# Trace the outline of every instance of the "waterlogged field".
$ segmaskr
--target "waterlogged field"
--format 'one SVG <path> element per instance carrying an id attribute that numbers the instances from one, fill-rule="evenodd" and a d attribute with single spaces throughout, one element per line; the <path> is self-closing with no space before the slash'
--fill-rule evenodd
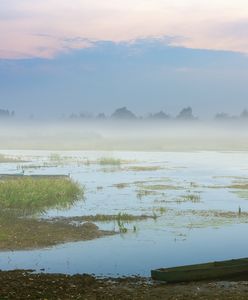
<path id="1" fill-rule="evenodd" d="M 46 199 L 49 204 L 42 210 L 41 203 L 37 203 L 38 210 L 34 214 L 26 213 L 24 217 L 14 215 L 15 223 L 4 223 L 0 215 L 0 269 L 6 270 L 17 269 L 34 269 L 38 271 L 69 273 L 90 273 L 115 276 L 140 274 L 148 277 L 151 269 L 161 267 L 243 257 L 247 256 L 248 241 L 245 236 L 248 229 L 248 156 L 246 152 L 90 152 L 8 151 L 2 150 L 0 158 L 0 185 L 3 180 L 8 181 L 13 175 L 30 180 L 38 175 L 50 175 L 44 178 L 47 187 L 44 191 L 39 187 L 43 195 L 49 186 L 49 180 L 53 180 L 53 175 L 69 178 L 81 191 L 66 201 L 66 205 L 59 205 L 58 198 L 62 189 L 58 186 L 58 193 L 50 188 L 56 194 L 55 201 Z M 25 203 L 31 203 L 36 207 L 31 193 L 18 195 L 18 190 L 14 192 L 15 204 L 25 196 Z M 17 235 L 18 243 L 6 242 L 8 234 Z M 80 233 L 88 231 L 92 233 L 87 237 Z M 5 200 L 10 197 L 5 188 Z M 2 208 L 1 215 L 5 214 Z"/>

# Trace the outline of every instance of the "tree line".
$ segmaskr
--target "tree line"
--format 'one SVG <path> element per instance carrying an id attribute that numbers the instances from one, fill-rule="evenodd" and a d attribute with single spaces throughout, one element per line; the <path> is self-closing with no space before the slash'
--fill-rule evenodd
<path id="1" fill-rule="evenodd" d="M 97 119 L 102 120 L 106 119 L 125 120 L 136 120 L 140 119 L 145 120 L 145 119 L 150 120 L 168 120 L 172 119 L 181 120 L 196 120 L 200 119 L 193 114 L 193 110 L 190 106 L 182 109 L 176 116 L 172 116 L 169 114 L 161 110 L 161 111 L 154 113 L 150 113 L 146 116 L 137 116 L 130 110 L 125 107 L 118 108 L 109 116 L 107 116 L 103 113 L 99 113 L 98 115 L 94 116 L 90 114 L 81 113 L 79 114 L 72 113 L 69 117 L 69 119 L 75 119 L 73 120 L 82 119 Z M 226 113 L 217 113 L 214 117 L 214 119 L 219 120 L 223 120 L 248 119 L 248 110 L 245 109 L 237 116 L 230 115 Z"/>
<path id="2" fill-rule="evenodd" d="M 182 109 L 176 116 L 172 116 L 169 114 L 161 110 L 161 111 L 154 113 L 150 113 L 145 116 L 138 116 L 134 114 L 131 110 L 127 109 L 127 107 L 122 107 L 115 110 L 110 116 L 106 116 L 103 112 L 95 116 L 91 114 L 83 113 L 73 113 L 67 117 L 63 115 L 62 119 L 73 120 L 87 120 L 91 119 L 102 120 L 108 119 L 119 120 L 198 120 L 199 118 L 195 116 L 191 107 L 190 106 Z M 244 109 L 239 115 L 230 115 L 226 113 L 222 112 L 223 113 L 217 113 L 214 117 L 215 120 L 223 121 L 227 120 L 241 120 L 243 119 L 248 120 L 248 110 Z M 0 109 L 0 119 L 13 118 L 15 115 L 15 111 L 11 111 L 7 109 Z M 34 115 L 30 115 L 30 119 L 35 119 Z"/>

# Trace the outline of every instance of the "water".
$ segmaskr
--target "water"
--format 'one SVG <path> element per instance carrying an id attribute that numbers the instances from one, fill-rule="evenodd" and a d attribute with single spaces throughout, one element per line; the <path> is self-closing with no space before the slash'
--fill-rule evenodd
<path id="1" fill-rule="evenodd" d="M 46 218 L 63 216 L 68 217 L 87 215 L 128 213 L 136 215 L 147 214 L 160 216 L 155 220 L 136 221 L 125 225 L 128 229 L 128 234 L 111 236 L 89 241 L 63 244 L 51 248 L 25 251 L 0 252 L 0 269 L 31 269 L 72 274 L 79 273 L 93 273 L 97 275 L 107 275 L 114 276 L 139 274 L 148 277 L 151 269 L 161 267 L 243 257 L 247 256 L 246 250 L 248 242 L 245 238 L 248 226 L 243 218 L 220 218 L 208 217 L 201 212 L 208 211 L 238 212 L 240 206 L 243 212 L 248 212 L 248 199 L 242 198 L 232 190 L 224 187 L 236 180 L 248 181 L 248 156 L 246 152 L 117 152 L 110 153 L 100 152 L 67 152 L 59 153 L 70 158 L 66 164 L 57 166 L 25 169 L 25 174 L 69 174 L 74 179 L 84 185 L 86 189 L 85 198 L 79 201 L 72 207 L 66 210 L 50 209 L 41 217 Z M 0 173 L 17 173 L 21 165 L 40 165 L 49 160 L 50 151 L 0 151 L 2 153 L 21 156 L 32 162 L 22 163 L 0 164 Z M 116 166 L 102 166 L 98 164 L 83 165 L 76 162 L 83 159 L 94 161 L 105 156 L 118 158 L 130 162 Z M 156 193 L 139 198 L 137 195 L 144 185 L 172 185 L 177 189 L 155 190 Z M 200 202 L 193 203 L 189 201 L 183 202 L 178 201 L 183 195 L 194 194 L 200 195 Z M 96 222 L 101 229 L 118 229 L 116 222 Z M 162 169 L 146 171 L 133 171 L 132 166 L 147 167 L 158 166 Z M 120 183 L 127 183 L 126 188 L 118 189 L 114 185 Z M 165 214 L 161 208 L 167 209 Z M 217 185 L 223 188 L 213 188 Z M 133 231 L 135 225 L 137 230 Z"/>

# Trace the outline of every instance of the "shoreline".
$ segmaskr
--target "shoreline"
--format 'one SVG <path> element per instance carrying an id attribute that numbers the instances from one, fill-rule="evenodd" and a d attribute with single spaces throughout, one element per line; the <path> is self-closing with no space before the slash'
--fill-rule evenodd
<path id="1" fill-rule="evenodd" d="M 248 291 L 248 275 L 238 281 L 229 280 L 221 281 L 210 281 L 170 284 L 152 281 L 151 279 L 137 276 L 132 277 L 110 278 L 99 278 L 86 274 L 66 275 L 60 274 L 32 273 L 31 270 L 16 270 L 12 271 L 0 271 L 0 299 L 117 299 L 130 299 L 134 300 L 143 299 L 183 299 L 187 300 L 196 299 L 217 299 L 221 300 L 232 299 L 247 299 Z"/>

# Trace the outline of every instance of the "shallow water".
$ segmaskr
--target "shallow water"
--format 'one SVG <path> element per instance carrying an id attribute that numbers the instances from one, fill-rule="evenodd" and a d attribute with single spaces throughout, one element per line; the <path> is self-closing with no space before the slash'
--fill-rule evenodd
<path id="1" fill-rule="evenodd" d="M 239 177 L 248 182 L 248 156 L 246 152 L 106 152 L 59 152 L 63 157 L 68 156 L 65 164 L 55 163 L 51 166 L 46 166 L 39 168 L 24 168 L 31 165 L 40 166 L 45 162 L 49 162 L 50 151 L 6 151 L 0 153 L 20 156 L 30 162 L 22 163 L 0 164 L 0 173 L 14 174 L 20 172 L 23 165 L 25 174 L 69 174 L 74 179 L 84 185 L 86 189 L 85 198 L 79 201 L 72 207 L 66 210 L 54 209 L 48 211 L 40 217 L 47 218 L 62 216 L 67 217 L 85 215 L 127 213 L 137 215 L 157 215 L 157 220 L 137 221 L 125 225 L 128 229 L 128 233 L 85 242 L 70 243 L 46 249 L 28 251 L 0 252 L 0 269 L 26 268 L 39 270 L 44 268 L 46 272 L 77 273 L 94 273 L 98 275 L 109 275 L 113 276 L 138 274 L 148 276 L 152 268 L 233 258 L 245 257 L 248 242 L 245 238 L 248 227 L 245 218 L 230 218 L 216 218 L 196 213 L 203 211 L 231 211 L 237 213 L 240 206 L 243 212 L 248 212 L 248 199 L 240 197 L 230 189 L 224 188 Z M 114 157 L 127 161 L 119 166 L 102 166 L 96 163 L 87 165 L 77 162 L 87 159 L 93 162 L 102 157 Z M 168 185 L 176 187 L 176 189 L 155 190 L 154 193 L 141 197 L 136 196 L 147 185 Z M 190 201 L 182 202 L 182 195 L 200 194 L 200 201 L 195 203 Z M 101 229 L 118 229 L 116 222 L 96 222 Z M 162 168 L 157 170 L 133 171 L 132 166 L 153 166 Z M 121 189 L 113 185 L 126 182 L 127 186 Z M 186 212 L 193 209 L 195 213 Z M 137 230 L 133 232 L 133 225 Z M 224 186 L 216 189 L 215 186 Z"/>

